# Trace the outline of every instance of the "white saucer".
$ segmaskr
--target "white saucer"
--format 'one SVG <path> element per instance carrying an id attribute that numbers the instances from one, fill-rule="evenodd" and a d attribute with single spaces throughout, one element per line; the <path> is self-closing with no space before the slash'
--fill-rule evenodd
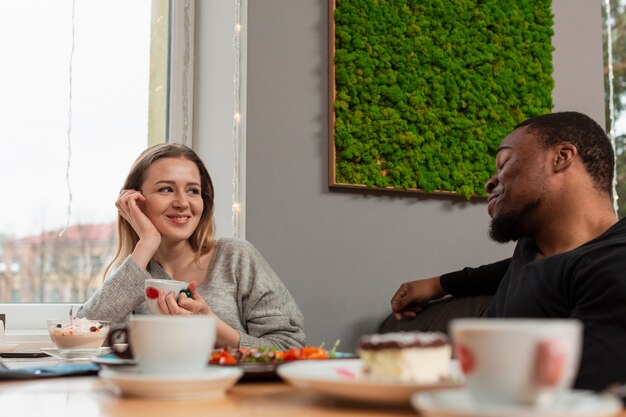
<path id="1" fill-rule="evenodd" d="M 18 344 L 9 344 L 3 343 L 5 344 L 0 344 L 0 353 L 11 352 L 15 350 L 17 348 Z"/>
<path id="2" fill-rule="evenodd" d="M 622 408 L 621 402 L 614 396 L 607 394 L 599 394 L 591 391 L 575 390 L 564 392 L 554 405 L 546 407 L 538 407 L 518 405 L 488 405 L 475 403 L 466 388 L 456 390 L 446 390 L 417 393 L 412 396 L 413 407 L 426 417 L 561 417 L 565 416 L 572 417 L 606 417 L 616 415 Z"/>
<path id="3" fill-rule="evenodd" d="M 42 351 L 52 356 L 60 359 L 69 360 L 90 360 L 92 357 L 106 354 L 110 352 L 110 348 L 106 347 L 99 347 L 101 348 L 87 349 L 68 349 L 46 348 L 41 348 L 41 352 Z"/>
<path id="4" fill-rule="evenodd" d="M 147 397 L 156 399 L 173 400 L 203 399 L 220 397 L 242 377 L 244 371 L 237 367 L 217 367 L 209 366 L 201 374 L 176 374 L 172 375 L 156 374 L 143 374 L 134 366 L 121 366 L 113 368 L 105 368 L 100 370 L 99 375 L 117 394 L 139 397 Z"/>
<path id="5" fill-rule="evenodd" d="M 362 365 L 361 359 L 333 359 L 331 360 L 307 360 L 290 362 L 279 366 L 277 372 L 282 379 L 291 384 L 309 391 L 343 400 L 363 403 L 393 405 L 409 405 L 413 393 L 423 391 L 456 388 L 462 387 L 462 382 L 456 360 L 451 365 L 451 374 L 453 378 L 448 381 L 428 384 L 413 382 L 399 382 L 368 380 L 360 377 Z"/>

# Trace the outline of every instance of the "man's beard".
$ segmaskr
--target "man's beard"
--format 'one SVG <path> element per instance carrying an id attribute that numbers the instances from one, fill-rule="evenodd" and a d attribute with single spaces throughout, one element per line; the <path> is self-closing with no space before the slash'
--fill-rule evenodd
<path id="1" fill-rule="evenodd" d="M 533 223 L 532 216 L 537 210 L 542 202 L 540 198 L 526 205 L 523 209 L 499 215 L 492 219 L 489 232 L 491 239 L 500 243 L 506 243 L 512 241 L 516 241 L 521 238 L 532 235 Z"/>

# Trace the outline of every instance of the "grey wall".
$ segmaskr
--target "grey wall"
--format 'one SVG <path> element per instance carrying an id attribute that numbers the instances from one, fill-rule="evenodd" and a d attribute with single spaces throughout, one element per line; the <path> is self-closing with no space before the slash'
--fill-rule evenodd
<path id="1" fill-rule="evenodd" d="M 399 285 L 406 280 L 436 275 L 467 265 L 477 265 L 509 256 L 513 247 L 493 244 L 487 237 L 488 218 L 484 201 L 468 202 L 461 199 L 385 193 L 351 192 L 330 192 L 327 186 L 328 101 L 327 84 L 327 2 L 323 0 L 265 0 L 248 2 L 247 155 L 246 198 L 247 202 L 246 237 L 261 251 L 289 288 L 305 315 L 305 328 L 310 344 L 331 343 L 341 337 L 343 350 L 352 350 L 359 335 L 373 331 L 376 324 L 390 311 L 389 300 Z M 575 109 L 587 112 L 601 123 L 603 118 L 600 0 L 555 0 L 555 78 L 554 101 L 558 110 Z"/>
<path id="2" fill-rule="evenodd" d="M 604 75 L 603 63 L 602 30 L 601 10 L 604 2 L 600 0 L 553 0 L 553 7 L 555 26 L 553 40 L 553 45 L 555 49 L 553 53 L 555 88 L 553 95 L 555 110 L 576 110 L 587 114 L 604 127 Z"/>

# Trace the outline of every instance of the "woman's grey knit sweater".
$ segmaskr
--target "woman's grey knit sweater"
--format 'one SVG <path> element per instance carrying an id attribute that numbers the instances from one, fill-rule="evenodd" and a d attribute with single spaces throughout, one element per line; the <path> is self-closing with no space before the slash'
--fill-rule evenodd
<path id="1" fill-rule="evenodd" d="M 217 241 L 214 254 L 210 262 L 206 279 L 198 285 L 197 291 L 205 300 L 215 315 L 241 333 L 240 347 L 265 346 L 273 346 L 282 349 L 305 346 L 305 335 L 303 329 L 303 316 L 291 295 L 279 278 L 259 252 L 247 241 L 231 238 L 222 238 Z M 102 287 L 78 310 L 79 317 L 116 322 L 125 322 L 131 314 L 148 314 L 144 293 L 144 282 L 145 278 L 173 279 L 154 261 L 150 262 L 146 271 L 139 267 L 130 255 L 104 282 Z"/>

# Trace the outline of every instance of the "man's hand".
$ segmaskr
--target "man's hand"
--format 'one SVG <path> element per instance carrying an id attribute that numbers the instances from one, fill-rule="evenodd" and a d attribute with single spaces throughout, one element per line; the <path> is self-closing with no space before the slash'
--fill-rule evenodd
<path id="1" fill-rule="evenodd" d="M 440 276 L 431 278 L 416 280 L 403 283 L 396 292 L 391 301 L 391 307 L 395 317 L 398 321 L 403 317 L 415 317 L 423 309 L 423 305 L 429 301 L 443 297 L 446 294 L 440 284 Z"/>

